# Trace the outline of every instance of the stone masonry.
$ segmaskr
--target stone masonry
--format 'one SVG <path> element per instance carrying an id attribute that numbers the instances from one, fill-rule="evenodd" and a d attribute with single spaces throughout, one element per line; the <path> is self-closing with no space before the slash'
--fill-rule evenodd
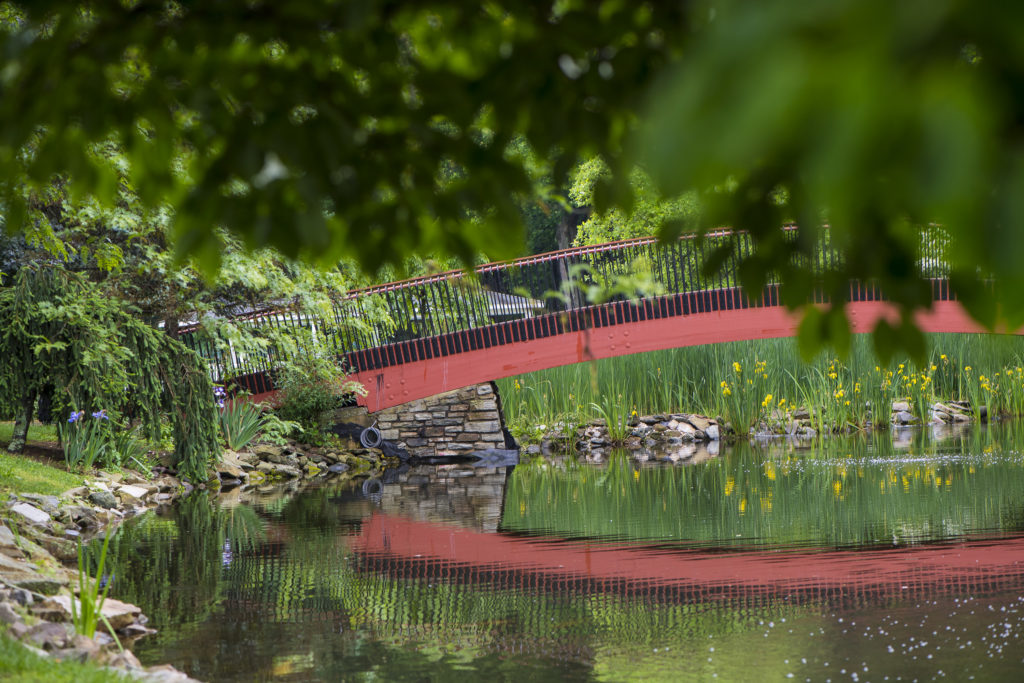
<path id="1" fill-rule="evenodd" d="M 383 438 L 406 450 L 412 455 L 423 457 L 438 455 L 449 455 L 491 449 L 515 448 L 511 437 L 506 437 L 499 395 L 493 382 L 481 384 L 440 394 L 377 412 L 373 415 Z"/>

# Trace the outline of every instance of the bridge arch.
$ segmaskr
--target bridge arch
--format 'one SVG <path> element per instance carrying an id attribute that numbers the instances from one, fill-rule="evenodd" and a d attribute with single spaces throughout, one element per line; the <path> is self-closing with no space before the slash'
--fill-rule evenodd
<path id="1" fill-rule="evenodd" d="M 650 237 L 572 249 L 476 267 L 470 276 L 459 270 L 352 291 L 334 310 L 333 320 L 316 319 L 277 309 L 248 315 L 248 325 L 288 324 L 322 330 L 337 351 L 338 359 L 368 391 L 358 402 L 372 412 L 491 380 L 579 362 L 685 346 L 794 336 L 799 319 L 780 302 L 780 282 L 768 283 L 757 297 L 746 294 L 729 273 L 707 278 L 702 267 L 713 251 L 729 244 L 735 264 L 754 252 L 755 244 L 747 234 L 722 231 L 699 240 L 691 235 L 665 246 Z M 917 314 L 916 322 L 924 332 L 983 332 L 957 301 L 940 255 L 927 252 L 932 241 L 923 239 L 919 275 L 931 285 L 932 308 Z M 657 296 L 586 306 L 578 290 L 565 286 L 576 277 L 588 284 L 607 283 L 630 273 L 641 259 L 663 289 Z M 216 378 L 229 378 L 260 400 L 274 394 L 270 358 L 241 359 L 220 354 L 210 360 Z M 843 306 L 854 333 L 870 332 L 880 319 L 897 320 L 897 312 L 874 285 L 851 282 Z M 392 327 L 355 324 L 368 306 L 385 306 L 395 323 Z M 818 276 L 829 272 L 841 256 L 824 246 L 807 268 Z M 817 305 L 829 306 L 819 295 Z"/>

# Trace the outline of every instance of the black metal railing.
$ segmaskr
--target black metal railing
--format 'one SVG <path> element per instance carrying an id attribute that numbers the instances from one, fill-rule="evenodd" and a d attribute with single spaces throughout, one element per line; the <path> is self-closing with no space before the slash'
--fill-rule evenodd
<path id="1" fill-rule="evenodd" d="M 753 299 L 739 290 L 738 264 L 755 253 L 755 242 L 748 233 L 724 230 L 699 236 L 687 235 L 667 244 L 650 237 L 568 249 L 509 261 L 480 265 L 470 271 L 451 271 L 355 290 L 336 300 L 327 314 L 315 314 L 292 307 L 278 307 L 246 313 L 232 319 L 269 342 L 261 352 L 244 352 L 206 336 L 198 326 L 183 330 L 182 340 L 208 360 L 215 381 L 232 381 L 258 394 L 271 389 L 273 369 L 285 358 L 298 353 L 329 353 L 354 372 L 560 333 L 630 321 L 716 310 L 779 305 L 779 276 L 772 274 L 761 294 Z M 944 254 L 947 242 L 940 228 L 922 231 L 918 265 L 922 277 L 933 280 L 933 296 L 938 299 L 953 298 L 945 279 L 949 271 Z M 828 229 L 819 231 L 816 246 L 794 263 L 819 278 L 839 271 L 844 259 L 840 250 L 833 246 Z M 885 296 L 869 283 L 850 283 L 850 300 L 877 300 Z M 629 291 L 629 278 L 645 272 L 655 289 Z M 586 296 L 586 291 L 617 293 L 597 304 Z M 786 239 L 797 239 L 796 227 L 783 228 Z M 623 304 L 630 299 L 640 298 L 644 305 Z M 707 265 L 719 265 L 709 276 Z M 825 301 L 819 291 L 814 301 Z"/>

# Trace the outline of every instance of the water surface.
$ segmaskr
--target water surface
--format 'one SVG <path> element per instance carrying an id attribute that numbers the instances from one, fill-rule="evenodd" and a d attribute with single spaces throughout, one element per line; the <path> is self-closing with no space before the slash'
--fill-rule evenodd
<path id="1" fill-rule="evenodd" d="M 814 445 L 738 446 L 700 464 L 637 463 L 623 453 L 599 467 L 565 459 L 539 459 L 511 468 L 430 467 L 389 473 L 385 481 L 325 484 L 299 492 L 285 488 L 241 492 L 215 500 L 195 495 L 163 514 L 134 519 L 118 537 L 112 594 L 140 605 L 160 632 L 135 645 L 144 664 L 168 662 L 203 680 L 448 680 L 457 676 L 501 680 L 970 680 L 1011 680 L 1024 676 L 1024 648 L 1020 647 L 1024 601 L 1024 429 L 1012 425 L 953 434 L 907 433 L 828 440 Z"/>

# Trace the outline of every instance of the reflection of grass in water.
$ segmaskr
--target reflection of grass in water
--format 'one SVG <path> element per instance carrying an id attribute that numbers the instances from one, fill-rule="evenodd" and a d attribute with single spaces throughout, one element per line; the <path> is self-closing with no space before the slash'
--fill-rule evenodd
<path id="1" fill-rule="evenodd" d="M 564 536 L 683 541 L 715 545 L 760 543 L 838 546 L 948 538 L 979 530 L 1018 530 L 1024 525 L 1019 493 L 1024 483 L 1020 457 L 999 454 L 1018 452 L 1020 439 L 1014 428 L 975 432 L 967 439 L 944 448 L 940 455 L 922 456 L 922 442 L 911 443 L 907 453 L 895 452 L 887 435 L 824 442 L 810 453 L 764 454 L 742 443 L 723 457 L 692 467 L 639 468 L 626 457 L 612 458 L 607 468 L 568 466 L 538 461 L 517 466 L 508 481 L 502 524 L 503 529 Z"/>

